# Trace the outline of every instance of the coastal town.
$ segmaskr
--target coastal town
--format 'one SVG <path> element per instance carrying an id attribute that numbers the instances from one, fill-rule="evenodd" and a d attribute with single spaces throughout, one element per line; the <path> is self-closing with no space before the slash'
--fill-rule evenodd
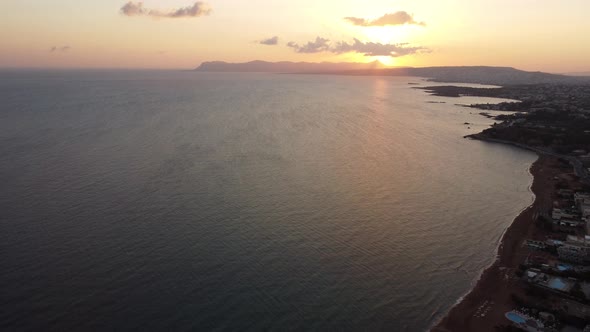
<path id="1" fill-rule="evenodd" d="M 432 331 L 519 331 L 542 332 L 590 332 L 590 84 L 545 84 L 541 85 L 524 85 L 496 88 L 478 88 L 443 86 L 421 88 L 435 95 L 453 97 L 464 95 L 507 98 L 519 101 L 494 104 L 475 104 L 467 106 L 486 111 L 482 114 L 498 121 L 483 132 L 466 137 L 489 142 L 508 144 L 536 152 L 540 157 L 529 170 L 534 177 L 532 190 L 535 195 L 535 202 L 520 214 L 506 232 L 499 247 L 497 261 L 484 272 L 474 288 Z"/>

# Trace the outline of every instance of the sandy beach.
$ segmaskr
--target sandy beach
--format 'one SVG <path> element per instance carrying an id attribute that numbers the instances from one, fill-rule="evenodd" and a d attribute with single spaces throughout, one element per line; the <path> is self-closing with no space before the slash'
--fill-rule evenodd
<path id="1" fill-rule="evenodd" d="M 534 178 L 531 189 L 535 196 L 534 203 L 519 214 L 505 233 L 498 248 L 497 260 L 484 271 L 473 289 L 456 305 L 448 312 L 446 316 L 433 327 L 432 331 L 440 332 L 445 331 L 495 331 L 498 327 L 508 325 L 508 320 L 504 317 L 504 313 L 514 308 L 511 297 L 512 294 L 521 294 L 524 290 L 517 285 L 518 281 L 514 274 L 514 270 L 522 263 L 530 251 L 522 245 L 526 238 L 532 237 L 535 231 L 534 221 L 537 213 L 549 211 L 552 206 L 555 182 L 554 177 L 563 170 L 557 158 L 541 155 L 532 165 L 530 171 Z"/>

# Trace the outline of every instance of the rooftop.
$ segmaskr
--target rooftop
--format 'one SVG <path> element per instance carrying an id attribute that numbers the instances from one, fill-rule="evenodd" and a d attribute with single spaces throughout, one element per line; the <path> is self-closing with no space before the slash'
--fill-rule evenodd
<path id="1" fill-rule="evenodd" d="M 527 281 L 533 284 L 544 287 L 554 290 L 566 293 L 569 293 L 575 285 L 575 281 L 570 279 L 551 275 L 544 273 L 537 269 L 530 269 L 526 271 L 526 275 Z"/>

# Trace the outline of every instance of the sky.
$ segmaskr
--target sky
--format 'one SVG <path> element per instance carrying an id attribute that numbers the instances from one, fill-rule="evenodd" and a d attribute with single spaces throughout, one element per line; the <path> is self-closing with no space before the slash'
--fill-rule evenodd
<path id="1" fill-rule="evenodd" d="M 568 73 L 590 71 L 590 0 L 369 0 L 361 1 L 339 0 L 205 0 L 197 2 L 193 0 L 0 0 L 0 67 L 85 68 L 194 68 L 204 61 L 244 62 L 254 60 L 278 61 L 337 62 L 366 62 L 378 60 L 389 66 L 417 66 L 476 65 L 510 66 L 526 70 Z"/>

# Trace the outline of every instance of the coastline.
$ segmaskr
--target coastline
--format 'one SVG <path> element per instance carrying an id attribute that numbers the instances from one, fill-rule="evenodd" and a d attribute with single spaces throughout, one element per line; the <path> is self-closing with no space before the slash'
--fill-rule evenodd
<path id="1" fill-rule="evenodd" d="M 557 158 L 540 153 L 538 158 L 531 166 L 529 171 L 534 178 L 530 189 L 534 196 L 534 201 L 518 215 L 504 233 L 498 247 L 496 260 L 483 271 L 475 285 L 458 303 L 454 305 L 446 315 L 430 329 L 435 332 L 458 331 L 495 331 L 498 326 L 508 325 L 508 321 L 504 317 L 504 313 L 512 309 L 512 302 L 511 295 L 521 293 L 522 289 L 517 285 L 518 281 L 514 276 L 514 271 L 524 260 L 529 251 L 521 245 L 534 229 L 535 218 L 537 211 L 547 211 L 552 205 L 553 179 L 559 168 Z"/>

